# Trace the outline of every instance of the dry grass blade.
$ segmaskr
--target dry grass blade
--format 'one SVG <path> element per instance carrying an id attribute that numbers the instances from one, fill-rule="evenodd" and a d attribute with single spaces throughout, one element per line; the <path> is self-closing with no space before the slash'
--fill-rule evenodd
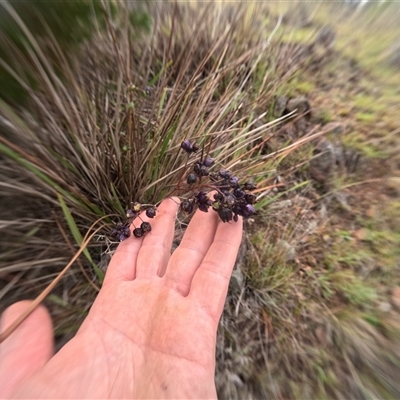
<path id="1" fill-rule="evenodd" d="M 32 312 L 46 297 L 55 287 L 58 284 L 69 269 L 78 258 L 81 253 L 85 250 L 87 246 L 93 238 L 103 227 L 102 225 L 89 234 L 90 230 L 99 222 L 105 217 L 103 217 L 95 222 L 85 236 L 81 246 L 75 254 L 70 261 L 65 267 L 37 298 L 35 298 L 23 314 L 22 314 L 5 330 L 0 335 L 0 343 L 9 337 L 18 327 Z"/>

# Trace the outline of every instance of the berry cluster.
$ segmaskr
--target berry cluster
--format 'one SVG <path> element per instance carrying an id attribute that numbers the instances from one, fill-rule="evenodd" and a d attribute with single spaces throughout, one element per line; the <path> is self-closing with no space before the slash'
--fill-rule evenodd
<path id="1" fill-rule="evenodd" d="M 133 235 L 138 238 L 142 237 L 147 233 L 151 231 L 151 223 L 142 220 L 140 227 L 136 227 L 132 222 L 138 217 L 140 220 L 140 214 L 143 209 L 142 205 L 136 202 L 132 204 L 132 209 L 128 209 L 126 212 L 126 220 L 123 222 L 118 222 L 115 227 L 110 233 L 110 236 L 119 240 L 122 241 L 130 237 L 130 226 L 132 223 L 134 227 L 133 231 Z M 156 207 L 152 207 L 145 210 L 146 216 L 149 218 L 154 218 L 156 214 Z"/>
<path id="2" fill-rule="evenodd" d="M 210 208 L 215 211 L 223 222 L 238 221 L 238 217 L 248 218 L 255 214 L 255 210 L 256 196 L 252 193 L 256 188 L 256 184 L 251 181 L 247 181 L 241 185 L 238 177 L 228 170 L 222 169 L 216 172 L 210 171 L 214 164 L 214 160 L 210 157 L 202 157 L 190 163 L 192 167 L 190 172 L 186 175 L 186 182 L 193 191 L 190 197 L 182 200 L 180 204 L 180 209 L 186 214 L 191 214 L 197 209 L 203 212 L 207 212 Z M 139 203 L 133 203 L 132 208 L 126 211 L 126 221 L 117 223 L 110 233 L 110 236 L 122 241 L 131 236 L 130 226 L 134 225 L 133 235 L 138 238 L 142 237 L 146 234 L 151 231 L 151 223 L 141 220 L 140 214 L 144 211 L 149 219 L 156 217 L 156 207 L 152 206 L 149 208 Z M 181 144 L 181 148 L 188 154 L 188 160 L 199 150 L 199 146 L 193 143 L 186 138 Z M 132 222 L 138 217 L 141 221 L 141 225 L 137 228 Z M 211 191 L 215 192 L 212 199 L 210 193 Z"/>
<path id="3" fill-rule="evenodd" d="M 193 195 L 188 199 L 182 201 L 180 207 L 183 212 L 190 214 L 197 208 L 206 213 L 210 207 L 217 212 L 222 222 L 237 221 L 239 216 L 246 218 L 251 217 L 256 212 L 254 205 L 256 202 L 256 196 L 251 192 L 256 189 L 256 185 L 253 181 L 248 181 L 243 184 L 239 184 L 239 178 L 235 176 L 228 170 L 221 169 L 217 172 L 210 172 L 209 168 L 213 166 L 214 160 L 208 157 L 195 161 L 192 171 L 187 175 L 186 180 L 189 185 L 199 184 L 201 190 L 195 190 Z M 193 148 L 199 149 L 187 139 L 181 143 L 181 148 L 190 155 L 194 152 Z M 218 191 L 213 195 L 213 200 L 209 197 L 208 192 L 213 190 Z M 208 181 L 204 184 L 200 184 L 203 177 L 209 177 Z M 208 190 L 203 190 L 205 186 Z"/>

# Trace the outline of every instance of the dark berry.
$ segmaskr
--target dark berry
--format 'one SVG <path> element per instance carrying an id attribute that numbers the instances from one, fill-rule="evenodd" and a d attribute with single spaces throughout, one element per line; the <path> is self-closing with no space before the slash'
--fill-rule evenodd
<path id="1" fill-rule="evenodd" d="M 193 211 L 194 207 L 192 202 L 188 200 L 184 200 L 180 205 L 180 209 L 184 212 L 188 214 L 191 214 Z"/>
<path id="2" fill-rule="evenodd" d="M 235 177 L 231 177 L 228 182 L 231 187 L 233 188 L 237 188 L 239 185 L 239 180 L 238 178 L 234 176 Z"/>
<path id="3" fill-rule="evenodd" d="M 205 191 L 201 191 L 195 196 L 198 204 L 203 204 L 208 205 L 210 204 L 210 200 L 209 199 L 206 192 Z"/>
<path id="4" fill-rule="evenodd" d="M 225 179 L 229 179 L 231 177 L 232 173 L 224 169 L 221 169 L 219 172 L 220 177 L 224 178 Z"/>
<path id="5" fill-rule="evenodd" d="M 144 234 L 151 231 L 151 224 L 148 222 L 142 222 L 141 226 L 140 227 L 141 231 L 142 230 Z"/>
<path id="6" fill-rule="evenodd" d="M 222 201 L 224 197 L 221 193 L 215 193 L 214 195 L 214 199 L 217 201 Z"/>
<path id="7" fill-rule="evenodd" d="M 247 203 L 251 204 L 255 204 L 257 199 L 256 195 L 250 193 L 246 193 L 244 197 Z"/>
<path id="8" fill-rule="evenodd" d="M 154 208 L 150 208 L 146 210 L 146 216 L 149 218 L 154 218 L 156 215 L 156 209 Z"/>
<path id="9" fill-rule="evenodd" d="M 201 203 L 199 204 L 198 205 L 198 209 L 203 212 L 208 212 L 209 205 L 207 204 Z"/>
<path id="10" fill-rule="evenodd" d="M 208 168 L 212 166 L 214 164 L 214 160 L 210 157 L 206 157 L 203 162 L 203 165 Z"/>
<path id="11" fill-rule="evenodd" d="M 181 143 L 181 148 L 188 153 L 192 153 L 193 152 L 193 148 L 191 143 L 190 140 L 186 139 Z"/>
<path id="12" fill-rule="evenodd" d="M 238 215 L 236 214 L 234 214 L 233 218 L 234 222 L 238 222 Z"/>
<path id="13" fill-rule="evenodd" d="M 187 181 L 188 184 L 192 184 L 196 183 L 197 179 L 197 175 L 193 173 L 190 173 L 187 177 L 186 181 Z"/>
<path id="14" fill-rule="evenodd" d="M 228 222 L 232 220 L 233 214 L 231 209 L 224 207 L 218 211 L 218 214 L 220 218 L 223 222 Z"/>
<path id="15" fill-rule="evenodd" d="M 242 190 L 238 188 L 236 188 L 233 193 L 236 198 L 239 199 L 243 198 L 245 196 L 245 192 Z"/>
<path id="16" fill-rule="evenodd" d="M 133 235 L 137 238 L 138 238 L 142 237 L 144 233 L 142 229 L 140 228 L 135 228 L 133 231 Z"/>
<path id="17" fill-rule="evenodd" d="M 208 176 L 209 174 L 208 168 L 207 167 L 203 165 L 203 166 L 200 167 L 200 176 Z"/>
<path id="18" fill-rule="evenodd" d="M 251 191 L 256 189 L 257 187 L 257 185 L 252 181 L 248 181 L 243 185 L 243 189 L 246 190 L 247 190 Z"/>
<path id="19" fill-rule="evenodd" d="M 244 218 L 248 218 L 254 214 L 255 214 L 256 211 L 253 205 L 249 204 L 248 204 L 240 208 L 241 214 Z"/>
<path id="20" fill-rule="evenodd" d="M 119 237 L 119 239 L 121 242 L 128 238 L 129 236 L 126 235 L 122 233 Z"/>
<path id="21" fill-rule="evenodd" d="M 136 218 L 137 214 L 131 209 L 128 209 L 126 212 L 126 217 L 129 218 Z"/>

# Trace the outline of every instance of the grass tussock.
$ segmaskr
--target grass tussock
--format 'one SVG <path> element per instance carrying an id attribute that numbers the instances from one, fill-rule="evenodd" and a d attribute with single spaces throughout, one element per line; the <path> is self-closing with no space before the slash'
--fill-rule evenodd
<path id="1" fill-rule="evenodd" d="M 347 6 L 297 3 L 284 10 L 283 5 L 249 4 L 151 3 L 138 9 L 135 5 L 94 1 L 85 32 L 71 46 L 59 38 L 60 32 L 44 19 L 40 35 L 14 4 L 4 6 L 9 19 L 24 36 L 17 44 L 7 28 L 1 31 L 2 69 L 25 94 L 22 102 L 0 92 L 0 237 L 0 308 L 17 300 L 38 295 L 58 277 L 58 283 L 45 300 L 52 313 L 58 347 L 75 334 L 101 286 L 107 265 L 116 245 L 108 234 L 133 201 L 156 205 L 166 196 L 179 195 L 183 200 L 192 194 L 184 178 L 191 165 L 180 146 L 184 139 L 194 140 L 204 153 L 213 157 L 218 168 L 230 168 L 240 179 L 253 178 L 257 183 L 257 216 L 249 219 L 219 330 L 217 353 L 217 387 L 221 398 L 399 398 L 399 316 L 389 297 L 398 284 L 398 182 L 395 177 L 398 166 L 398 117 L 396 113 L 399 93 L 393 89 L 393 82 L 400 82 L 399 73 L 385 63 L 384 45 L 395 37 L 394 9 L 372 5 L 353 10 Z M 370 24 L 378 33 L 387 30 L 377 52 L 376 39 L 365 30 Z M 72 266 L 59 275 L 80 247 L 82 252 Z M 178 237 L 183 233 L 187 221 L 179 218 Z M 85 246 L 85 233 L 99 229 Z"/>

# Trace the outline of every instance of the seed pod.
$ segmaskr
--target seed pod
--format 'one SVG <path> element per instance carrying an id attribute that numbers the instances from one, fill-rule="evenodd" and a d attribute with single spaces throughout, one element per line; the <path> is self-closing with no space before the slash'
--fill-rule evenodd
<path id="1" fill-rule="evenodd" d="M 154 218 L 156 215 L 156 209 L 154 208 L 150 208 L 146 210 L 146 216 L 149 218 Z"/>
<path id="2" fill-rule="evenodd" d="M 234 195 L 230 193 L 228 193 L 225 197 L 224 201 L 225 203 L 228 207 L 232 207 L 235 203 L 236 199 Z"/>
<path id="3" fill-rule="evenodd" d="M 222 204 L 218 201 L 216 201 L 212 203 L 212 208 L 216 211 L 218 211 L 220 209 L 221 205 Z"/>
<path id="4" fill-rule="evenodd" d="M 135 228 L 133 231 L 133 235 L 137 238 L 138 238 L 142 237 L 144 233 L 142 229 L 140 228 Z"/>
<path id="5" fill-rule="evenodd" d="M 140 227 L 140 228 L 143 232 L 144 234 L 150 232 L 151 230 L 151 224 L 148 222 L 142 222 L 142 223 Z"/>
<path id="6" fill-rule="evenodd" d="M 225 207 L 218 211 L 218 214 L 220 218 L 223 222 L 228 222 L 232 220 L 233 214 L 231 209 Z"/>
<path id="7" fill-rule="evenodd" d="M 201 166 L 202 166 L 198 161 L 194 164 L 193 168 L 193 172 L 198 176 L 201 176 Z"/>
<path id="8" fill-rule="evenodd" d="M 197 179 L 197 175 L 193 173 L 190 173 L 187 177 L 186 181 L 187 181 L 188 184 L 192 184 L 196 183 Z"/>
<path id="9" fill-rule="evenodd" d="M 214 164 L 214 160 L 210 157 L 206 157 L 203 162 L 203 165 L 208 168 L 212 166 Z"/>
<path id="10" fill-rule="evenodd" d="M 136 213 L 140 212 L 141 208 L 141 204 L 137 202 L 134 202 L 132 206 L 132 210 Z"/>

